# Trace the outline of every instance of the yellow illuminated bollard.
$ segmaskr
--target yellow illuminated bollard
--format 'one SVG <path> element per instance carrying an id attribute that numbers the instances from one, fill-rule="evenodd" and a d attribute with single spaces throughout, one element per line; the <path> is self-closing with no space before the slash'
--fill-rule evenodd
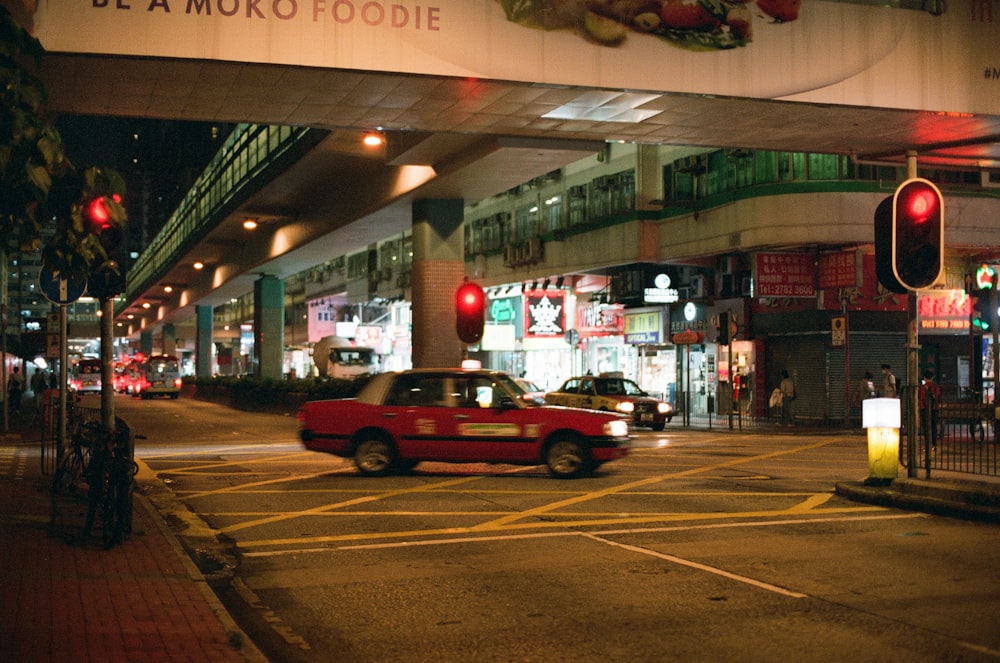
<path id="1" fill-rule="evenodd" d="M 900 400 L 893 398 L 866 399 L 862 403 L 862 425 L 867 431 L 869 470 L 869 483 L 886 483 L 897 477 L 899 461 L 899 431 L 901 424 Z"/>

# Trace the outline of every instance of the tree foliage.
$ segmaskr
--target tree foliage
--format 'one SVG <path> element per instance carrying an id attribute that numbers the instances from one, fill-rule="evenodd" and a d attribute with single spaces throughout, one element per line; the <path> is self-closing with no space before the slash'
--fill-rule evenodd
<path id="1" fill-rule="evenodd" d="M 106 249 L 84 218 L 85 204 L 94 198 L 101 197 L 110 213 L 110 222 L 118 232 L 122 232 L 127 216 L 121 203 L 125 192 L 124 179 L 111 169 L 91 168 L 79 173 L 66 157 L 62 139 L 47 116 L 45 88 L 42 81 L 34 72 L 45 53 L 41 43 L 22 29 L 4 7 L 0 6 L 0 234 L 7 250 L 31 253 L 41 248 L 44 229 L 54 225 L 55 233 L 43 250 L 43 261 L 57 274 L 85 277 L 108 257 Z"/>

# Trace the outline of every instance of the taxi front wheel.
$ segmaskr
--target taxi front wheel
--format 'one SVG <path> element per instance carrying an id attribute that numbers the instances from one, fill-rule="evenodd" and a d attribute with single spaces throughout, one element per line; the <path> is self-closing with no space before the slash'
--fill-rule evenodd
<path id="1" fill-rule="evenodd" d="M 558 478 L 576 478 L 587 472 L 591 466 L 590 456 L 585 447 L 576 440 L 565 438 L 554 441 L 549 447 L 546 456 L 546 463 L 551 473 Z"/>
<path id="2" fill-rule="evenodd" d="M 356 466 L 361 473 L 368 476 L 381 476 L 386 474 L 393 465 L 396 457 L 391 443 L 381 438 L 373 437 L 360 441 L 356 448 L 354 458 Z"/>

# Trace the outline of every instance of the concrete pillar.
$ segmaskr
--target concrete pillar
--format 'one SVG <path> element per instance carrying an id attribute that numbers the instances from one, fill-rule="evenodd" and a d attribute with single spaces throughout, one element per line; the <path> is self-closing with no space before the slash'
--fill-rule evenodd
<path id="1" fill-rule="evenodd" d="M 255 282 L 254 291 L 254 349 L 253 353 L 256 364 L 255 375 L 261 378 L 282 379 L 282 373 L 284 342 L 284 284 L 282 280 L 270 275 L 264 275 Z"/>
<path id="2" fill-rule="evenodd" d="M 153 354 L 153 336 L 151 331 L 142 331 L 140 334 L 140 350 L 145 356 L 149 356 Z"/>
<path id="3" fill-rule="evenodd" d="M 463 214 L 464 200 L 434 199 L 415 202 L 412 209 L 413 231 L 412 298 L 412 364 L 414 368 L 452 367 L 460 365 L 465 350 L 455 331 L 454 295 L 465 275 Z"/>
<path id="4" fill-rule="evenodd" d="M 214 322 L 214 311 L 211 306 L 203 305 L 197 305 L 196 310 L 195 368 L 196 376 L 200 378 L 211 378 L 213 373 L 212 360 L 212 342 Z"/>
<path id="5" fill-rule="evenodd" d="M 176 327 L 172 324 L 168 323 L 163 326 L 162 333 L 162 353 L 169 355 L 176 355 Z"/>

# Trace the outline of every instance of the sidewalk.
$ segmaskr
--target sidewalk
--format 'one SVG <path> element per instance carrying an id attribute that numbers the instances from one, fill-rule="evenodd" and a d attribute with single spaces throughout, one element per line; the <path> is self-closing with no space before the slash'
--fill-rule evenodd
<path id="1" fill-rule="evenodd" d="M 230 617 L 153 507 L 137 491 L 134 507 L 132 536 L 123 544 L 104 551 L 99 539 L 81 540 L 80 529 L 87 507 L 84 499 L 67 498 L 59 502 L 60 521 L 51 528 L 50 476 L 43 475 L 36 434 L 0 433 L 0 595 L 0 661 L 65 661 L 104 663 L 108 661 L 253 662 L 266 660 Z"/>

